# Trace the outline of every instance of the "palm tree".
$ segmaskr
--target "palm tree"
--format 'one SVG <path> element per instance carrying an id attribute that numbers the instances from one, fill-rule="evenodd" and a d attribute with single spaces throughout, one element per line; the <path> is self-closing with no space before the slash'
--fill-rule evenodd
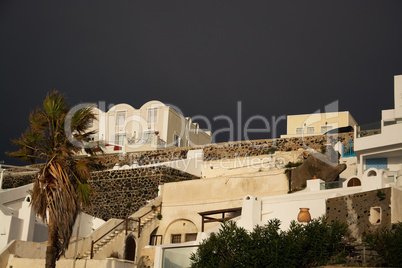
<path id="1" fill-rule="evenodd" d="M 46 256 L 46 268 L 55 267 L 56 262 L 68 247 L 75 221 L 80 209 L 80 202 L 85 203 L 89 200 L 85 189 L 89 189 L 87 181 L 90 177 L 90 170 L 93 165 L 93 158 L 77 158 L 73 157 L 83 149 L 77 145 L 86 143 L 94 132 L 88 130 L 92 121 L 96 119 L 91 106 L 80 109 L 73 114 L 69 113 L 70 107 L 66 104 L 64 96 L 55 91 L 46 95 L 42 106 L 31 113 L 29 119 L 29 127 L 23 135 L 17 140 L 12 141 L 19 146 L 19 150 L 8 154 L 33 163 L 37 161 L 44 163 L 34 184 L 31 204 L 37 216 L 41 218 L 48 223 L 48 238 Z M 93 155 L 93 150 L 86 148 L 87 152 Z M 66 121 L 70 124 L 65 128 Z"/>

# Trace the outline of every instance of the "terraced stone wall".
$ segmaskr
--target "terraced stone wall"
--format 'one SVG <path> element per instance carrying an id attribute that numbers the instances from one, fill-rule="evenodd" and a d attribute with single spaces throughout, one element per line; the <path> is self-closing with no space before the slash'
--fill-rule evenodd
<path id="1" fill-rule="evenodd" d="M 37 177 L 34 175 L 8 175 L 4 177 L 3 186 L 2 184 L 2 189 L 9 189 L 18 187 L 29 184 L 34 182 L 34 179 Z"/>
<path id="2" fill-rule="evenodd" d="M 156 163 L 182 159 L 186 158 L 188 150 L 203 149 L 205 161 L 248 156 L 255 156 L 272 153 L 276 150 L 281 151 L 289 151 L 308 148 L 314 149 L 320 151 L 322 146 L 329 144 L 333 145 L 339 141 L 346 145 L 351 140 L 353 140 L 353 133 L 340 133 L 342 134 L 323 135 L 300 137 L 277 139 L 269 139 L 246 141 L 239 141 L 213 144 L 195 147 L 178 148 L 154 151 L 133 153 L 129 153 L 123 157 L 120 155 L 110 155 L 101 157 L 102 164 L 109 168 L 113 167 L 118 162 L 120 166 L 125 165 L 130 165 L 135 162 L 141 165 L 146 165 L 152 163 Z"/>
<path id="3" fill-rule="evenodd" d="M 96 172 L 92 174 L 92 180 L 89 181 L 96 193 L 93 199 L 93 205 L 92 209 L 86 209 L 87 212 L 97 217 L 107 220 L 111 218 L 124 218 L 131 215 L 148 202 L 146 201 L 156 198 L 158 193 L 158 186 L 165 183 L 196 179 L 199 179 L 199 177 L 174 169 L 165 167 L 153 167 L 149 168 L 144 168 Z"/>

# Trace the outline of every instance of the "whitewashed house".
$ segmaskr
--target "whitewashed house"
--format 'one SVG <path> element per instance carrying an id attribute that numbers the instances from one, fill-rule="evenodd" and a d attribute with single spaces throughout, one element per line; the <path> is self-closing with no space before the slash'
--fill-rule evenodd
<path id="1" fill-rule="evenodd" d="M 146 103 L 138 109 L 136 109 L 128 104 L 118 104 L 105 112 L 95 107 L 94 110 L 98 120 L 94 122 L 90 130 L 94 130 L 97 132 L 92 138 L 93 142 L 101 142 L 106 145 L 105 153 L 116 153 L 155 150 L 167 148 L 184 147 L 207 144 L 211 143 L 211 132 L 200 129 L 198 123 L 193 123 L 190 117 L 184 117 L 181 113 L 159 101 L 154 100 Z"/>

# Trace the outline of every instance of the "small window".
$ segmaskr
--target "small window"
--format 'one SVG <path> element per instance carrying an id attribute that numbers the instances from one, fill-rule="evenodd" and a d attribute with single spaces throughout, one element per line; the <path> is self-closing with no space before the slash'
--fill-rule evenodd
<path id="1" fill-rule="evenodd" d="M 321 126 L 321 133 L 324 133 L 332 129 L 334 127 L 330 126 L 326 126 L 328 125 L 324 126 Z"/>
<path id="2" fill-rule="evenodd" d="M 377 175 L 376 171 L 372 170 L 368 173 L 368 177 L 373 177 L 377 176 Z"/>
<path id="3" fill-rule="evenodd" d="M 163 244 L 162 243 L 162 235 L 150 235 L 150 241 L 149 245 L 154 246 Z"/>
<path id="4" fill-rule="evenodd" d="M 171 243 L 181 243 L 181 234 L 172 234 L 171 237 Z"/>
<path id="5" fill-rule="evenodd" d="M 125 124 L 125 112 L 117 112 L 116 117 L 116 125 L 121 126 Z"/>
<path id="6" fill-rule="evenodd" d="M 298 127 L 297 129 L 296 127 L 296 133 L 297 135 L 301 135 L 303 132 L 303 128 L 302 127 Z"/>
<path id="7" fill-rule="evenodd" d="M 350 187 L 361 186 L 361 182 L 358 178 L 354 177 L 355 178 L 350 179 L 347 184 L 347 187 Z"/>
<path id="8" fill-rule="evenodd" d="M 157 123 L 157 108 L 155 107 L 153 108 L 149 108 L 148 111 L 148 115 L 147 122 L 150 123 Z"/>
<path id="9" fill-rule="evenodd" d="M 382 212 L 381 207 L 371 207 L 370 212 L 369 220 L 371 224 L 375 225 L 379 225 L 381 222 L 382 216 Z"/>
<path id="10" fill-rule="evenodd" d="M 313 127 L 307 127 L 307 134 L 314 134 L 315 128 Z"/>
<path id="11" fill-rule="evenodd" d="M 196 241 L 197 237 L 197 233 L 188 233 L 186 234 L 185 235 L 185 242 L 194 241 Z"/>

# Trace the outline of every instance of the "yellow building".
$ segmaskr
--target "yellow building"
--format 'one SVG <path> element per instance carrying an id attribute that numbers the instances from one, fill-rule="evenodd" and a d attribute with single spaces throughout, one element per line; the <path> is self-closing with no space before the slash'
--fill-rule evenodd
<path id="1" fill-rule="evenodd" d="M 281 138 L 292 137 L 296 137 L 312 135 L 321 135 L 325 133 L 330 130 L 350 126 L 354 127 L 357 123 L 351 114 L 347 110 L 342 112 L 318 113 L 311 114 L 291 115 L 287 116 L 287 135 L 281 135 Z"/>

